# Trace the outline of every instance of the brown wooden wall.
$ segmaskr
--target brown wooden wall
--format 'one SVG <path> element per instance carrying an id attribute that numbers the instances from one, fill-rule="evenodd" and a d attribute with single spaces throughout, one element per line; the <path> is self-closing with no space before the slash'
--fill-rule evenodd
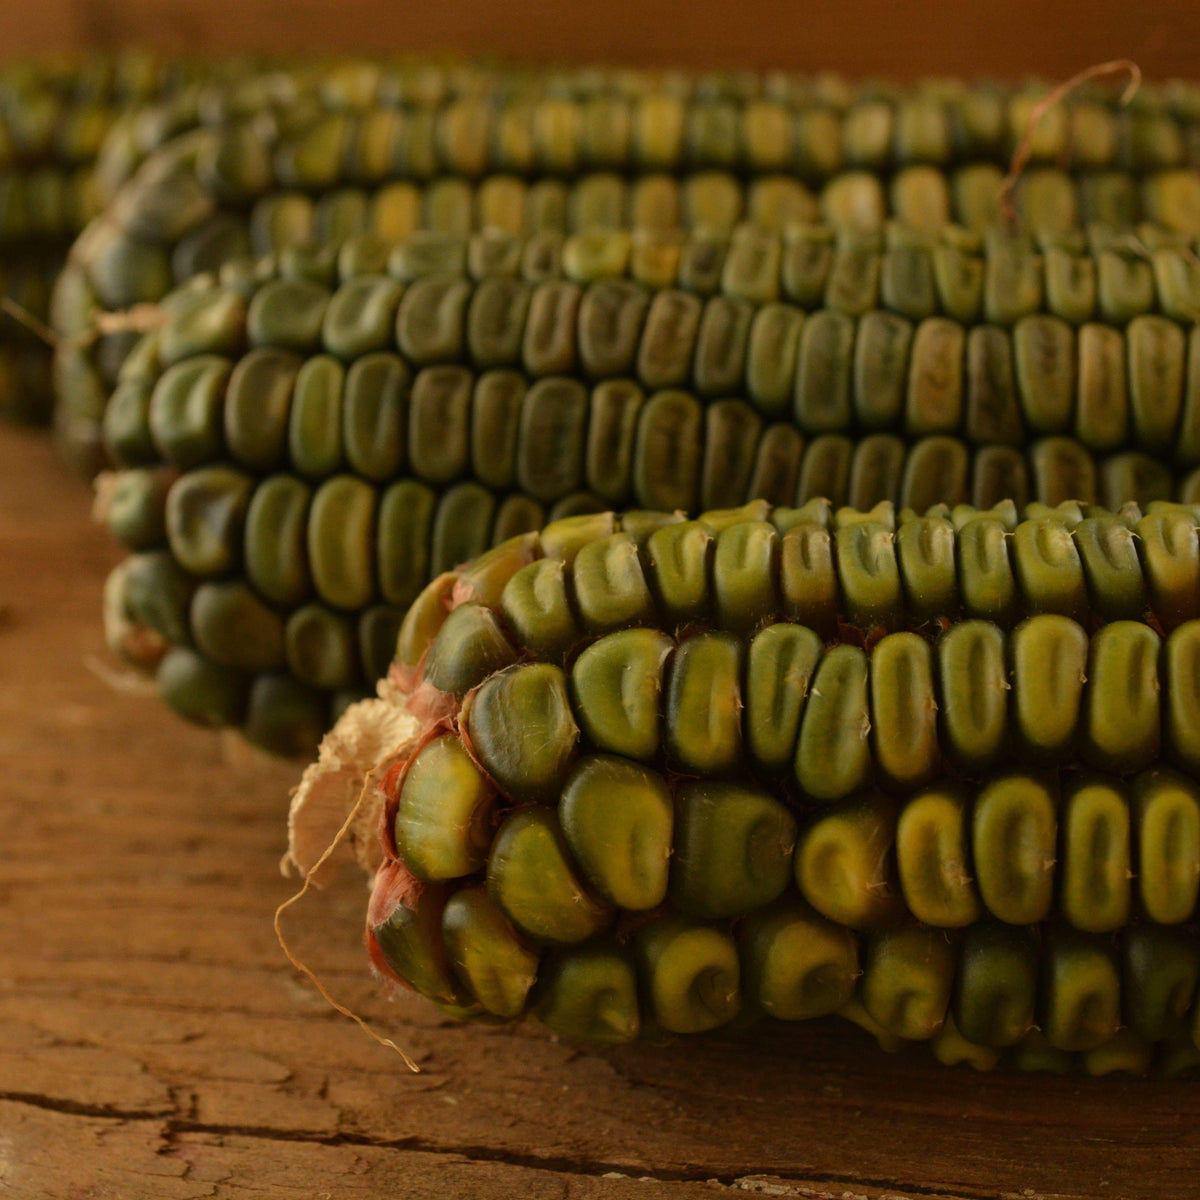
<path id="1" fill-rule="evenodd" d="M 928 73 L 1067 76 L 1086 65 L 1116 57 L 1133 57 L 1149 78 L 1200 76 L 1200 2 L 1194 0 L 882 0 L 325 0 L 0 0 L 0 59 L 51 49 L 111 48 L 131 41 L 171 50 L 269 50 L 292 52 L 329 48 L 382 52 L 432 52 L 570 62 L 620 61 L 641 64 L 776 66 L 804 70 L 832 69 L 852 76 L 882 74 L 903 78 Z"/>

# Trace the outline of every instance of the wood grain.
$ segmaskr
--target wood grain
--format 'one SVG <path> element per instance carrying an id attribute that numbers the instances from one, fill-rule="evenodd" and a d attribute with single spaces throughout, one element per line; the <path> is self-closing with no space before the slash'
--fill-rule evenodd
<path id="1" fill-rule="evenodd" d="M 1195 77 L 1200 59 L 1200 7 L 1191 0 L 1143 0 L 1139 4 L 1089 0 L 713 0 L 511 0 L 499 5 L 487 0 L 181 0 L 12 0 L 0 8 L 0 59 L 48 49 L 112 48 L 132 41 L 174 52 L 259 50 L 291 53 L 340 48 L 370 53 L 482 55 L 541 62 L 622 62 L 661 66 L 758 66 L 908 78 L 922 74 L 977 74 L 1063 78 L 1092 63 L 1120 57 L 1134 57 L 1149 78 Z"/>
<path id="2" fill-rule="evenodd" d="M 332 1011 L 286 963 L 271 932 L 271 912 L 290 890 L 279 874 L 287 794 L 298 771 L 177 721 L 151 697 L 115 684 L 97 618 L 104 575 L 118 554 L 88 518 L 89 495 L 39 439 L 0 430 L 0 1071 L 0 1196 L 16 1198 L 369 1197 L 552 1197 L 672 1200 L 752 1194 L 820 1198 L 995 1200 L 1042 1196 L 1146 1200 L 1193 1195 L 1200 1153 L 1195 1082 L 1027 1078 L 940 1068 L 920 1049 L 890 1058 L 850 1027 L 820 1024 L 741 1043 L 717 1039 L 596 1054 L 570 1048 L 533 1027 L 505 1030 L 453 1026 L 416 998 L 385 999 L 363 968 L 361 925 L 365 891 L 351 879 L 307 900 L 290 924 L 296 946 L 335 992 L 406 1046 L 423 1068 L 418 1076 Z"/>

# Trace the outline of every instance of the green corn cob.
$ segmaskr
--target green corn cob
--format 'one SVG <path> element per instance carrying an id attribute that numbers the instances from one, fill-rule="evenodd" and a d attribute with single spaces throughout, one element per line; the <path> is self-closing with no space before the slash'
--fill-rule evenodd
<path id="1" fill-rule="evenodd" d="M 635 239 L 620 231 L 544 239 L 417 237 L 391 247 L 368 239 L 350 239 L 336 251 L 283 255 L 273 268 L 283 279 L 236 280 L 187 284 L 163 300 L 164 328 L 117 377 L 111 401 L 104 402 L 112 377 L 97 370 L 94 357 L 107 338 L 86 352 L 77 345 L 60 351 L 61 417 L 68 438 L 91 446 L 99 431 L 85 410 L 130 405 L 148 361 L 162 364 L 208 349 L 228 355 L 244 343 L 311 355 L 322 350 L 349 362 L 370 351 L 398 351 L 412 368 L 447 363 L 482 369 L 512 368 L 531 376 L 584 373 L 589 379 L 630 378 L 645 390 L 686 387 L 704 398 L 745 397 L 759 420 L 725 399 L 709 409 L 732 453 L 755 442 L 762 420 L 786 421 L 807 436 L 855 434 L 865 438 L 857 470 L 843 474 L 848 458 L 829 448 L 818 492 L 864 507 L 899 491 L 906 472 L 901 437 L 958 436 L 989 451 L 984 480 L 971 487 L 960 458 L 943 461 L 943 500 L 967 493 L 986 508 L 987 495 L 1098 500 L 1114 508 L 1129 499 L 1171 498 L 1176 486 L 1160 459 L 1170 453 L 1184 469 L 1200 462 L 1200 375 L 1193 369 L 1182 309 L 1163 304 L 1172 317 L 1144 310 L 1123 331 L 1100 323 L 1101 311 L 1074 314 L 1087 321 L 1076 330 L 1033 297 L 1033 310 L 1008 313 L 1012 328 L 996 327 L 977 303 L 973 314 L 904 316 L 899 298 L 870 290 L 846 312 L 847 297 L 830 278 L 806 314 L 788 266 L 808 229 L 783 238 L 743 227 L 717 249 L 717 292 L 706 296 L 681 285 L 683 272 L 652 285 L 636 268 Z M 143 460 L 152 453 L 140 428 L 126 449 L 116 428 L 108 438 L 117 461 Z M 1033 472 L 1046 479 L 1031 489 L 1024 468 L 998 448 L 1035 441 Z M 933 257 L 938 249 L 893 231 L 899 246 L 873 251 L 886 262 L 903 247 Z M 1061 439 L 1068 434 L 1111 459 L 1098 468 Z M 681 265 L 711 243 L 693 238 L 678 245 Z M 612 413 L 620 422 L 633 418 L 627 388 Z M 979 260 L 981 288 L 998 257 L 985 249 Z M 771 428 L 781 451 L 789 436 Z M 909 469 L 915 490 L 923 474 Z M 1067 485 L 1056 493 L 1050 475 Z M 733 476 L 730 503 L 741 481 Z"/>
<path id="2" fill-rule="evenodd" d="M 619 298 L 645 324 L 612 311 L 612 280 L 582 286 L 555 277 L 537 284 L 491 274 L 478 281 L 440 270 L 412 276 L 407 283 L 389 276 L 357 276 L 333 290 L 301 274 L 241 284 L 199 281 L 178 291 L 166 305 L 167 320 L 130 355 L 104 420 L 112 455 L 127 467 L 105 491 L 109 526 L 137 555 L 166 555 L 190 586 L 187 612 L 152 613 L 152 625 L 170 642 L 227 671 L 287 673 L 307 731 L 321 727 L 331 699 L 367 690 L 386 669 L 399 620 L 428 580 L 496 544 L 552 520 L 616 505 L 696 512 L 757 499 L 802 506 L 818 499 L 867 510 L 881 504 L 920 514 L 939 504 L 989 510 L 1006 499 L 1012 512 L 972 531 L 958 552 L 974 565 L 960 582 L 967 604 L 977 615 L 1008 622 L 1019 610 L 1018 586 L 1045 605 L 1074 616 L 1089 582 L 1098 586 L 1133 553 L 1132 516 L 1083 521 L 1073 576 L 1058 561 L 1061 520 L 1026 546 L 1019 530 L 1013 568 L 1003 541 L 1025 503 L 1076 501 L 1076 522 L 1093 502 L 1154 504 L 1173 495 L 1174 478 L 1144 453 L 1125 451 L 1097 465 L 1085 448 L 1065 437 L 1043 437 L 1027 450 L 992 444 L 975 449 L 944 433 L 906 443 L 899 434 L 822 433 L 806 439 L 796 419 L 773 421 L 746 401 L 705 395 L 704 381 L 749 376 L 743 353 L 728 351 L 714 308 L 679 290 L 652 293 L 622 282 Z M 1190 568 L 1177 547 L 1183 517 L 1163 512 L 1137 527 L 1143 551 L 1158 564 L 1148 585 L 1117 569 L 1124 592 L 1098 587 L 1113 616 L 1139 616 L 1148 590 L 1157 590 L 1168 618 L 1186 595 Z M 952 522 L 944 519 L 899 530 L 896 559 L 916 585 L 914 606 L 926 620 L 944 613 L 956 594 Z M 839 572 L 867 564 L 849 597 L 859 620 L 886 622 L 903 603 L 897 567 L 879 571 L 880 532 L 863 526 L 838 543 Z M 788 569 L 806 568 L 807 622 L 827 628 L 835 584 L 814 578 L 816 550 L 809 545 Z M 752 622 L 771 597 L 734 590 L 722 606 Z M 252 662 L 227 641 L 226 627 L 241 621 L 257 631 Z M 419 240 L 391 257 L 398 263 L 449 244 Z M 692 336 L 679 336 L 687 303 L 697 318 Z M 807 350 L 799 350 L 795 378 L 804 378 Z"/>
<path id="3" fill-rule="evenodd" d="M 1027 99 L 990 90 L 951 96 L 926 85 L 896 95 L 830 99 L 795 82 L 780 95 L 766 78 L 718 100 L 697 80 L 589 72 L 574 79 L 533 73 L 399 73 L 358 64 L 294 83 L 254 78 L 206 123 L 203 102 L 145 121 L 150 130 L 178 129 L 195 110 L 199 123 L 151 155 L 73 251 L 54 309 L 58 332 L 71 339 L 90 334 L 97 314 L 160 300 L 167 286 L 243 253 L 263 254 L 315 236 L 323 239 L 366 230 L 391 240 L 422 226 L 452 233 L 493 226 L 513 232 L 602 226 L 701 227 L 727 233 L 740 219 L 777 229 L 819 216 L 849 230 L 878 229 L 888 214 L 930 232 L 952 219 L 981 231 L 997 218 L 1002 175 L 1030 109 Z M 1016 204 L 1029 229 L 1053 240 L 1096 220 L 1124 228 L 1151 219 L 1185 238 L 1200 233 L 1200 198 L 1189 166 L 1189 139 L 1174 126 L 1193 117 L 1155 113 L 1146 154 L 1131 155 L 1116 134 L 1128 119 L 1092 98 L 1086 108 L 1090 120 L 1068 132 L 1039 129 L 1034 163 L 1016 189 Z M 925 257 L 907 248 L 880 265 L 866 246 L 840 251 L 829 278 L 834 299 L 852 306 L 873 286 L 911 311 L 927 308 L 934 280 Z M 1018 248 L 1011 269 L 986 294 L 988 319 L 1004 320 L 1005 303 L 1029 291 L 1018 285 L 1033 259 Z M 966 265 L 951 250 L 936 263 L 936 276 L 956 304 L 978 304 Z M 105 175 L 109 187 L 131 169 L 148 138 L 127 134 Z M 1119 270 L 1113 288 L 1101 287 L 1101 308 L 1128 306 L 1131 287 Z M 1175 286 L 1187 290 L 1188 269 L 1171 262 Z M 1061 303 L 1077 306 L 1086 278 Z M 95 446 L 75 447 L 86 459 Z"/>
<path id="4" fill-rule="evenodd" d="M 1171 573 L 1139 548 L 1118 570 L 1141 576 L 1137 617 L 1120 617 L 1130 593 L 1082 567 L 1088 530 L 1185 519 L 1196 547 L 1195 514 L 1176 506 L 1133 521 L 1065 504 L 1013 526 L 1002 509 L 895 521 L 890 510 L 781 509 L 758 503 L 692 520 L 645 512 L 566 518 L 435 581 L 414 604 L 400 635 L 389 700 L 347 713 L 341 747 L 387 713 L 399 722 L 373 822 L 383 834 L 367 934 L 373 960 L 387 977 L 491 1019 L 533 1014 L 564 1037 L 619 1042 L 652 1032 L 691 1033 L 763 1017 L 794 1021 L 838 1011 L 890 1044 L 929 1040 L 940 1061 L 1092 1072 L 1188 1069 L 1200 1034 L 1196 921 L 1200 876 L 1200 727 L 1192 711 L 1200 601 L 1155 590 Z M 1005 612 L 979 615 L 970 597 L 994 593 L 996 572 L 963 586 L 982 566 L 961 552 L 967 535 L 993 525 L 1002 531 L 1012 582 Z M 307 775 L 292 816 L 294 835 L 310 822 L 309 800 L 322 786 L 320 765 Z M 921 529 L 926 563 L 906 559 L 902 533 Z M 939 554 L 957 578 L 947 588 L 927 585 Z M 814 596 L 826 595 L 829 612 L 813 614 Z M 314 856 L 292 843 L 302 868 Z"/>

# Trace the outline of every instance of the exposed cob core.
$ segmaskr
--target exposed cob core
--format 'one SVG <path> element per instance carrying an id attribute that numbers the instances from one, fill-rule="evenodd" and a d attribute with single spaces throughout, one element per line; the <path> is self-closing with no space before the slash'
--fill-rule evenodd
<path id="1" fill-rule="evenodd" d="M 1156 510 L 1133 530 L 1117 515 L 1053 512 L 1010 530 L 1003 515 L 970 514 L 960 529 L 940 514 L 893 528 L 879 513 L 842 512 L 826 523 L 807 512 L 756 504 L 690 521 L 650 512 L 570 518 L 514 541 L 431 584 L 410 610 L 382 698 L 350 709 L 299 791 L 291 820 L 293 862 L 311 869 L 365 785 L 351 838 L 375 879 L 367 936 L 375 967 L 461 1017 L 509 1020 L 528 1013 L 573 1039 L 621 1042 L 653 1029 L 688 1034 L 759 1015 L 794 1020 L 840 1011 L 890 1039 L 933 1040 L 940 1057 L 990 1066 L 1006 1050 L 1023 1066 L 1144 1069 L 1199 1034 L 1195 1002 L 1200 953 L 1194 922 L 1200 881 L 1200 706 L 1200 547 L 1194 514 L 1176 506 Z"/>

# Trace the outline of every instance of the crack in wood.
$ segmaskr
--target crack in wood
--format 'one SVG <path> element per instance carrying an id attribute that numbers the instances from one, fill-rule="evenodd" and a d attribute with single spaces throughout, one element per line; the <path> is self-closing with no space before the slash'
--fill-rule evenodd
<path id="1" fill-rule="evenodd" d="M 706 1183 L 738 1191 L 774 1195 L 815 1196 L 808 1184 L 827 1184 L 842 1187 L 861 1187 L 893 1193 L 882 1200 L 906 1200 L 910 1196 L 936 1197 L 940 1200 L 1008 1200 L 1008 1193 L 957 1187 L 949 1193 L 945 1187 L 860 1176 L 848 1173 L 806 1172 L 802 1177 L 772 1174 L 769 1184 L 791 1188 L 790 1192 L 771 1192 L 754 1184 L 764 1180 L 760 1168 L 741 1165 L 716 1174 L 710 1169 L 637 1168 L 639 1174 L 632 1174 L 628 1165 L 600 1160 L 516 1152 L 477 1144 L 446 1145 L 417 1137 L 390 1139 L 345 1133 L 324 1134 L 283 1131 L 260 1127 L 228 1127 L 197 1122 L 174 1121 L 178 1132 L 231 1136 L 260 1137 L 271 1140 L 315 1142 L 328 1145 L 416 1152 L 454 1158 L 473 1163 L 489 1163 L 583 1177 L 621 1177 L 654 1183 Z M 844 1191 L 835 1200 L 851 1200 Z"/>
<path id="2" fill-rule="evenodd" d="M 195 1111 L 195 1096 L 173 1093 L 174 1108 L 128 1110 L 109 1105 L 84 1103 L 36 1094 L 7 1091 L 0 1093 L 0 1100 L 63 1114 L 124 1122 L 160 1122 L 161 1154 L 176 1154 L 181 1134 L 259 1139 L 271 1141 L 416 1152 L 458 1159 L 470 1163 L 484 1163 L 551 1172 L 569 1176 L 622 1178 L 659 1183 L 705 1183 L 741 1192 L 824 1200 L 811 1186 L 826 1184 L 846 1188 L 862 1187 L 893 1193 L 896 1200 L 907 1200 L 907 1196 L 956 1197 L 965 1200 L 1007 1200 L 1008 1193 L 957 1188 L 949 1194 L 945 1187 L 864 1177 L 850 1173 L 805 1172 L 803 1178 L 775 1173 L 765 1178 L 759 1168 L 745 1164 L 716 1174 L 710 1169 L 636 1168 L 636 1175 L 627 1163 L 520 1152 L 478 1144 L 445 1144 L 414 1136 L 391 1139 L 346 1132 L 324 1133 L 259 1126 L 202 1122 L 181 1113 Z M 835 1200 L 849 1200 L 844 1191 Z"/>
<path id="3" fill-rule="evenodd" d="M 171 1109 L 153 1109 L 143 1108 L 126 1110 L 112 1105 L 86 1103 L 63 1098 L 15 1091 L 0 1091 L 0 1101 L 21 1104 L 65 1115 L 109 1119 L 117 1121 L 146 1120 L 173 1120 L 177 1114 Z"/>
<path id="4" fill-rule="evenodd" d="M 518 1152 L 477 1144 L 448 1145 L 414 1136 L 392 1139 L 347 1133 L 323 1134 L 248 1126 L 225 1126 L 193 1121 L 171 1120 L 175 1133 L 199 1133 L 204 1135 L 255 1137 L 278 1141 L 316 1142 L 324 1145 L 407 1151 L 457 1158 L 474 1163 L 487 1163 L 587 1177 L 619 1176 L 659 1183 L 707 1183 L 745 1192 L 755 1190 L 746 1185 L 763 1178 L 760 1168 L 744 1165 L 716 1173 L 709 1169 L 636 1168 L 641 1174 L 632 1175 L 629 1165 L 601 1160 Z M 948 1194 L 947 1188 L 887 1179 L 874 1179 L 847 1173 L 805 1172 L 803 1178 L 772 1174 L 770 1182 L 785 1185 L 828 1184 L 844 1187 L 860 1187 L 918 1196 L 944 1198 L 952 1196 L 967 1200 L 1007 1200 L 1006 1193 L 957 1188 Z M 895 1200 L 906 1200 L 901 1194 Z"/>

